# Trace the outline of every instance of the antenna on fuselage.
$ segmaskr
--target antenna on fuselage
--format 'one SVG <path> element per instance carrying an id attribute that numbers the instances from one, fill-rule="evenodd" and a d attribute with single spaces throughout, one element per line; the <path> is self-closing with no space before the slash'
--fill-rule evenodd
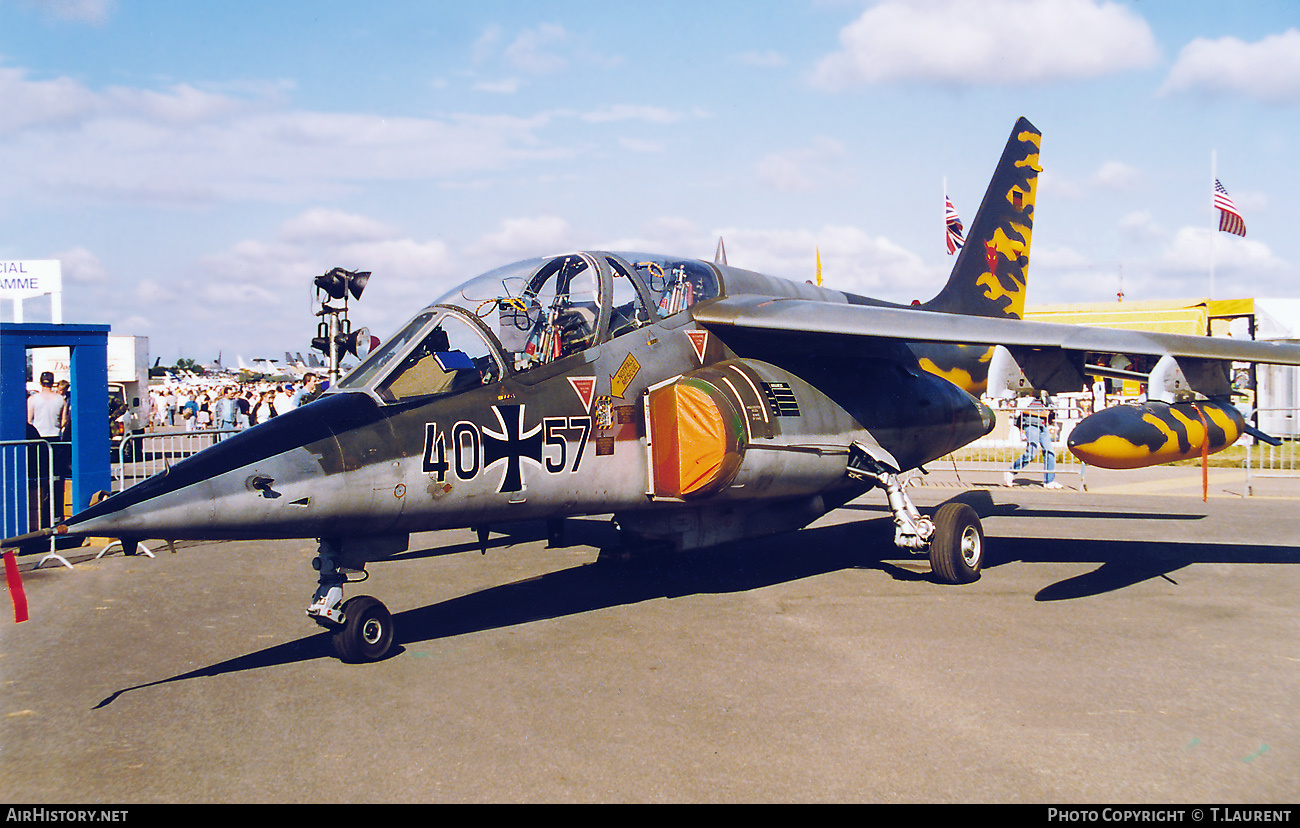
<path id="1" fill-rule="evenodd" d="M 726 253 L 723 239 L 720 235 L 715 254 L 715 259 L 714 263 L 720 265 L 727 265 Z"/>

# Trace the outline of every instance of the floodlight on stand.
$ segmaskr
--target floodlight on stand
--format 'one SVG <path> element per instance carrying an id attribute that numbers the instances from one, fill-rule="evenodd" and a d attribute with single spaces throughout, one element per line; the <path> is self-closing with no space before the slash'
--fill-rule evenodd
<path id="1" fill-rule="evenodd" d="M 348 340 L 346 351 L 363 360 L 369 355 L 377 339 L 372 337 L 368 329 L 364 327 L 345 335 Z"/>
<path id="2" fill-rule="evenodd" d="M 353 299 L 359 299 L 371 276 L 371 272 L 356 272 L 351 274 L 348 287 L 352 295 Z"/>
<path id="3" fill-rule="evenodd" d="M 344 299 L 347 293 L 351 293 L 353 299 L 359 299 L 371 275 L 371 272 L 353 272 L 337 267 L 324 274 L 315 278 L 314 283 L 317 288 L 322 290 L 334 299 Z"/>
<path id="4" fill-rule="evenodd" d="M 339 334 L 336 339 L 340 353 L 350 354 L 360 359 L 364 359 L 371 351 L 378 340 L 372 336 L 367 328 L 359 328 L 359 329 Z"/>
<path id="5" fill-rule="evenodd" d="M 329 327 L 327 323 L 323 321 L 318 324 L 317 335 L 311 341 L 311 349 L 320 351 L 328 357 L 330 353 L 330 346 Z"/>

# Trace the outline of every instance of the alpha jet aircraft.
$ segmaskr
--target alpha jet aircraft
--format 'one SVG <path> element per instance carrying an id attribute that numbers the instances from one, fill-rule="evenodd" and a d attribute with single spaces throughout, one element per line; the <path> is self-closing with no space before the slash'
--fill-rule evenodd
<path id="1" fill-rule="evenodd" d="M 406 550 L 411 532 L 578 515 L 613 514 L 626 544 L 684 551 L 801 527 L 874 488 L 883 490 L 895 521 L 897 546 L 929 556 L 936 580 L 960 584 L 980 577 L 984 535 L 974 510 L 955 502 L 923 516 L 904 490 L 904 475 L 990 432 L 995 414 L 970 392 L 1006 378 L 1054 393 L 1083 387 L 1087 353 L 1112 351 L 1165 355 L 1183 372 L 1166 371 L 1212 396 L 1225 395 L 1228 360 L 1300 363 L 1300 348 L 1021 322 L 1041 135 L 1024 119 L 1017 123 L 946 288 L 924 306 L 901 306 L 751 272 L 727 264 L 640 253 L 576 252 L 518 262 L 471 279 L 427 306 L 320 399 L 217 444 L 136 486 L 102 500 L 50 532 L 119 537 L 128 550 L 144 539 L 319 538 L 318 587 L 306 613 L 334 633 L 335 652 L 346 661 L 375 661 L 390 651 L 394 625 L 382 602 L 364 595 L 343 602 L 343 586 L 363 578 L 366 563 Z"/>

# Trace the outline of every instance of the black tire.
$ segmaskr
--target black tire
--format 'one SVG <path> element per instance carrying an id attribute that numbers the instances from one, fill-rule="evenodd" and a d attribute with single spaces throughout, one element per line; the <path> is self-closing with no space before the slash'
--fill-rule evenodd
<path id="1" fill-rule="evenodd" d="M 342 610 L 344 617 L 344 624 L 332 634 L 332 644 L 335 655 L 343 661 L 349 663 L 366 663 L 380 660 L 387 655 L 393 642 L 393 622 L 389 611 L 379 600 L 369 596 L 357 596 L 344 603 Z"/>
<path id="2" fill-rule="evenodd" d="M 940 507 L 934 517 L 935 530 L 930 546 L 929 555 L 933 574 L 941 583 L 956 584 L 970 583 L 979 579 L 984 555 L 984 536 L 978 515 L 970 506 L 960 503 L 948 503 Z"/>

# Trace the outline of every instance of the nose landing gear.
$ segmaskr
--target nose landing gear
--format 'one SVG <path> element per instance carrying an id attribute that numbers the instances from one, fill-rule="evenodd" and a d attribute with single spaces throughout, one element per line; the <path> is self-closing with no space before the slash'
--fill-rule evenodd
<path id="1" fill-rule="evenodd" d="M 306 614 L 332 633 L 332 650 L 340 660 L 350 663 L 363 663 L 381 660 L 388 654 L 394 639 L 394 630 L 392 616 L 382 602 L 372 596 L 357 596 L 344 602 L 342 588 L 344 583 L 364 581 L 368 576 L 365 571 L 342 566 L 339 562 L 340 555 L 336 544 L 323 540 L 312 566 L 320 572 L 319 585 Z"/>
<path id="2" fill-rule="evenodd" d="M 333 631 L 332 645 L 335 655 L 343 661 L 350 663 L 362 663 L 378 661 L 387 655 L 393 643 L 393 622 L 389 612 L 382 602 L 370 596 L 357 596 L 344 603 L 342 607 L 343 623 Z"/>

